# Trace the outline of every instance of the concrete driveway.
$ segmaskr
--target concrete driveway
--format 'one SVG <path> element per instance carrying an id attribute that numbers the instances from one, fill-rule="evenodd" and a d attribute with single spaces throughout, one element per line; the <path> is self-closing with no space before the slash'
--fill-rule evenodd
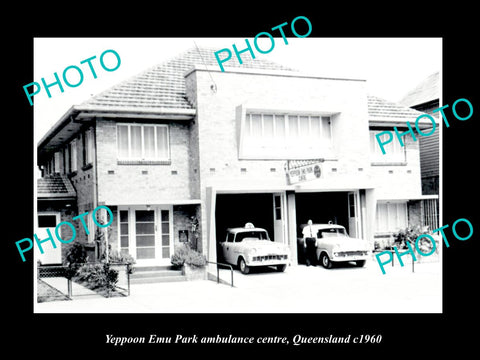
<path id="1" fill-rule="evenodd" d="M 442 306 L 442 282 L 441 267 L 439 263 L 416 264 L 413 273 L 411 265 L 406 263 L 404 268 L 397 264 L 393 267 L 386 269 L 387 273 L 383 275 L 375 261 L 368 261 L 366 267 L 360 268 L 349 265 L 326 269 L 320 266 L 308 266 L 301 265 L 289 267 L 285 273 L 278 273 L 272 270 L 258 271 L 244 276 L 237 270 L 234 275 L 234 285 L 242 292 L 248 292 L 250 296 L 249 300 L 253 313 L 256 308 L 260 312 L 317 312 L 324 313 L 413 312 L 441 312 Z M 230 279 L 227 271 L 223 269 L 221 277 L 225 279 Z M 265 299 L 268 305 L 260 301 L 257 299 Z"/>

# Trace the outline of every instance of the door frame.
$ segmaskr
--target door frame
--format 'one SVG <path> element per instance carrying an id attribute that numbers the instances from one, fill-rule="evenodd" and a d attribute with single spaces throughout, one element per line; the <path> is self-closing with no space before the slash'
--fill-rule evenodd
<path id="1" fill-rule="evenodd" d="M 362 221 L 361 217 L 362 217 L 360 202 L 360 197 L 359 190 L 352 191 L 348 191 L 347 200 L 348 211 L 349 233 L 350 237 L 361 238 L 363 237 Z M 351 215 L 351 196 L 353 196 L 353 208 L 355 213 L 353 217 Z M 352 230 L 353 227 L 353 232 Z"/>
<path id="2" fill-rule="evenodd" d="M 53 255 L 51 257 L 55 259 L 59 258 L 59 262 L 42 262 L 42 264 L 62 264 L 62 250 L 61 252 L 62 244 L 60 241 L 55 241 L 57 247 L 55 248 L 49 248 L 45 249 L 43 254 L 40 253 L 40 249 L 36 245 L 34 252 L 34 258 L 35 264 L 38 260 L 42 261 L 42 259 L 49 258 L 49 255 Z M 39 234 L 39 229 L 51 229 L 51 234 L 54 239 L 55 240 L 55 230 L 56 226 L 53 228 L 40 228 L 38 222 L 38 216 L 49 216 L 53 215 L 56 216 L 56 225 L 60 224 L 61 217 L 61 213 L 57 211 L 42 211 L 36 213 L 35 220 L 35 229 L 34 233 Z M 56 251 L 57 253 L 54 257 L 52 251 Z M 41 238 L 40 236 L 39 239 L 44 239 L 43 234 Z M 60 227 L 60 236 L 62 236 Z"/>
<path id="3" fill-rule="evenodd" d="M 174 252 L 173 215 L 173 205 L 150 205 L 148 209 L 146 205 L 130 205 L 126 206 L 118 206 L 118 211 L 124 210 L 128 210 L 128 237 L 129 241 L 128 252 L 135 259 L 137 267 L 138 266 L 169 265 L 171 256 Z M 136 220 L 135 211 L 138 210 L 148 210 L 154 212 L 155 250 L 155 259 L 137 259 L 136 234 Z M 169 210 L 169 258 L 162 258 L 162 233 L 161 210 Z M 117 225 L 117 249 L 120 250 L 120 216 L 118 216 Z"/>
<path id="4" fill-rule="evenodd" d="M 276 242 L 286 244 L 288 236 L 286 236 L 287 232 L 286 213 L 285 205 L 286 205 L 286 192 L 278 192 L 276 193 L 272 193 L 273 215 L 273 228 L 274 232 L 273 236 Z M 280 213 L 281 219 L 277 221 L 277 217 L 276 197 L 280 197 Z"/>

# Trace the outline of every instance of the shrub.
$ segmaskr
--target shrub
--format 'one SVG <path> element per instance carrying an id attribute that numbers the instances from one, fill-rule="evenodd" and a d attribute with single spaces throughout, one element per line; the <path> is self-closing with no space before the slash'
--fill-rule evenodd
<path id="1" fill-rule="evenodd" d="M 407 242 L 409 242 L 414 251 L 417 252 L 417 247 L 420 249 L 420 252 L 426 254 L 433 250 L 433 245 L 431 241 L 423 237 L 418 242 L 416 247 L 415 245 L 417 239 L 420 235 L 428 233 L 428 227 L 413 226 L 415 227 L 408 227 L 404 229 L 399 230 L 395 235 L 394 233 L 395 242 L 399 247 L 403 248 L 407 248 Z M 439 242 L 436 238 L 435 241 L 435 252 L 438 252 Z"/>
<path id="2" fill-rule="evenodd" d="M 66 278 L 71 279 L 76 275 L 78 270 L 81 266 L 87 262 L 88 256 L 84 245 L 80 243 L 74 243 L 68 250 L 66 254 L 66 265 L 65 274 Z"/>
<path id="3" fill-rule="evenodd" d="M 84 264 L 79 268 L 75 277 L 75 280 L 84 283 L 93 290 L 107 290 L 108 292 L 115 289 L 116 284 L 118 281 L 118 271 L 111 269 L 109 263 L 96 263 L 94 264 Z"/>
<path id="4" fill-rule="evenodd" d="M 128 271 L 130 275 L 134 272 L 134 268 L 132 265 L 136 263 L 135 259 L 129 254 L 120 253 L 117 251 L 109 251 L 108 260 L 109 258 L 109 263 L 114 264 L 128 264 Z"/>
<path id="5" fill-rule="evenodd" d="M 408 242 L 412 245 L 414 245 L 417 238 L 419 236 L 424 233 L 425 233 L 421 228 L 420 226 L 409 226 L 409 227 L 399 230 L 395 235 L 394 233 L 395 242 L 403 248 L 406 248 L 407 246 L 406 242 Z"/>
<path id="6" fill-rule="evenodd" d="M 133 264 L 135 263 L 135 259 L 129 254 L 120 253 L 117 251 L 109 251 L 109 253 L 108 258 L 110 263 L 114 263 Z"/>
<path id="7" fill-rule="evenodd" d="M 204 267 L 207 263 L 206 257 L 202 254 L 197 251 L 192 249 L 189 245 L 183 244 L 176 247 L 174 253 L 171 258 L 171 263 L 175 266 L 180 267 L 186 264 L 195 267 Z"/>
<path id="8" fill-rule="evenodd" d="M 77 242 L 72 245 L 68 250 L 66 254 L 66 264 L 67 266 L 74 265 L 81 265 L 87 262 L 88 258 L 88 257 L 87 253 L 83 244 Z"/>

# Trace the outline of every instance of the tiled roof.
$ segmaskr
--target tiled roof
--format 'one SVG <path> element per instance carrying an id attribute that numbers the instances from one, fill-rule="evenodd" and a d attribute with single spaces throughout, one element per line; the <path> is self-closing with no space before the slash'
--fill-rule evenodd
<path id="1" fill-rule="evenodd" d="M 440 89 L 439 72 L 436 72 L 428 77 L 419 84 L 412 90 L 405 95 L 399 102 L 399 104 L 410 107 L 429 102 L 433 100 L 439 99 L 440 95 Z"/>
<path id="2" fill-rule="evenodd" d="M 386 121 L 408 121 L 412 122 L 416 120 L 417 117 L 423 113 L 413 109 L 400 105 L 396 103 L 385 100 L 375 96 L 369 95 L 368 98 L 368 110 L 369 120 Z"/>
<path id="3" fill-rule="evenodd" d="M 194 108 L 188 100 L 186 96 L 185 81 L 184 76 L 186 72 L 196 65 L 200 67 L 205 66 L 219 66 L 213 52 L 219 49 L 193 48 L 164 63 L 153 67 L 89 99 L 77 107 L 80 109 L 106 111 L 124 111 L 151 112 L 169 109 L 181 110 Z M 228 66 L 256 69 L 273 70 L 293 70 L 284 66 L 262 59 L 252 59 L 246 55 L 242 57 L 243 64 L 240 64 L 234 55 L 228 62 Z"/>
<path id="4" fill-rule="evenodd" d="M 68 178 L 64 175 L 56 174 L 52 174 L 37 180 L 37 194 L 38 198 L 56 198 L 60 197 L 65 198 L 71 198 L 76 196 L 76 192 L 73 186 Z"/>

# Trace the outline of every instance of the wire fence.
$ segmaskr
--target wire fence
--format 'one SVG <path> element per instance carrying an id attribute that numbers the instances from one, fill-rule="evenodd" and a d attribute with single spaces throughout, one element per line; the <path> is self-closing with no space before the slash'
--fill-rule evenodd
<path id="1" fill-rule="evenodd" d="M 121 263 L 109 263 L 107 268 L 103 263 L 91 263 L 76 267 L 40 265 L 37 268 L 37 301 L 40 302 L 64 300 L 71 300 L 83 296 L 100 296 L 109 297 L 130 295 L 130 275 L 132 272 L 132 268 L 131 264 Z"/>

